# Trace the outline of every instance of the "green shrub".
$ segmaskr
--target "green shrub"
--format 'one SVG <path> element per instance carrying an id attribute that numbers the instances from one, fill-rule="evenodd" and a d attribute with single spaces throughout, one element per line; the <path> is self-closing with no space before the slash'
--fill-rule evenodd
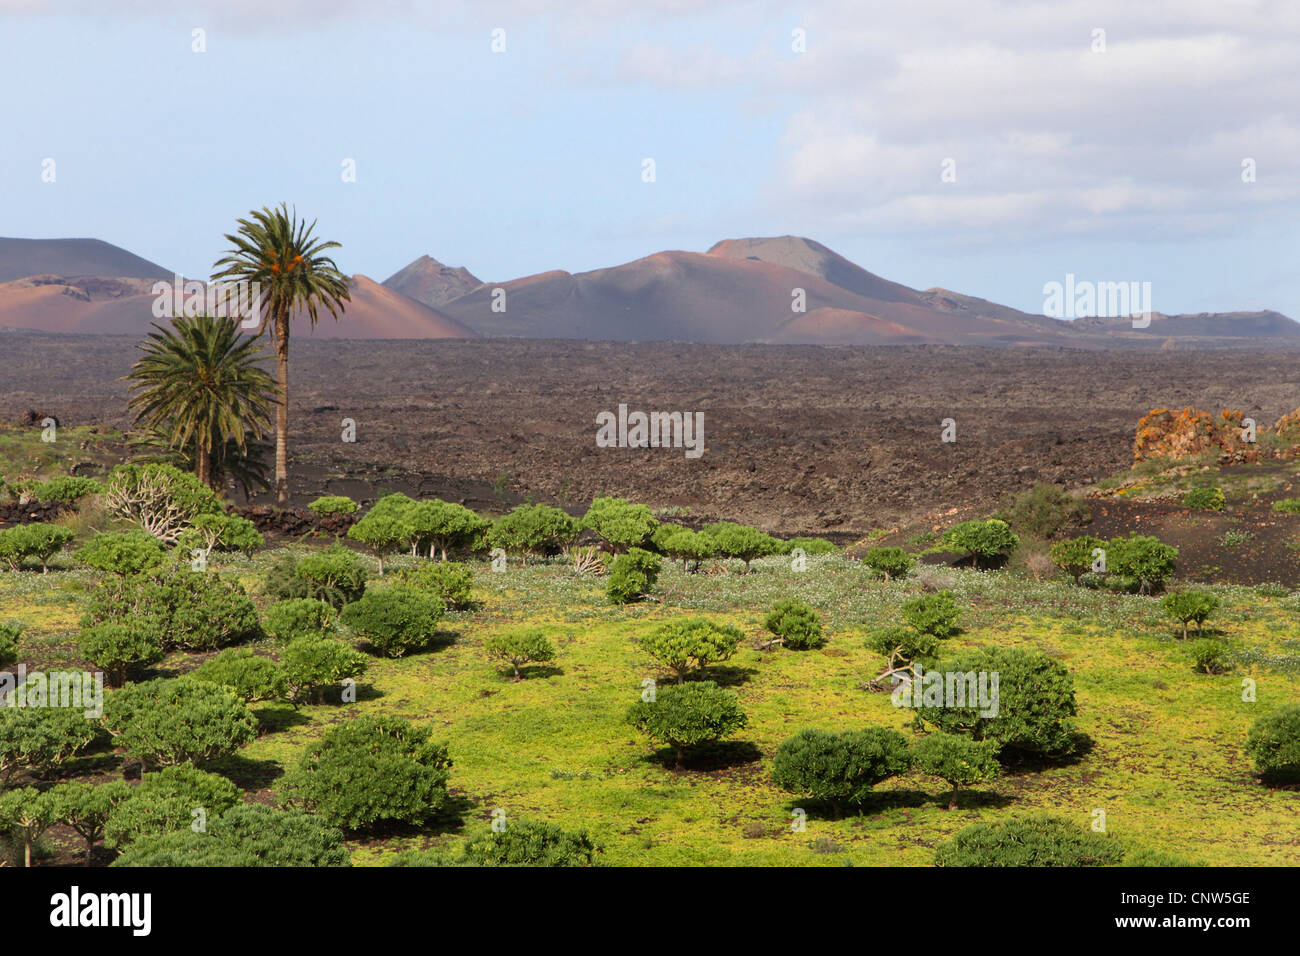
<path id="1" fill-rule="evenodd" d="M 1091 520 L 1091 514 L 1085 503 L 1058 485 L 1040 482 L 1035 484 L 1031 489 L 1016 496 L 997 516 L 1014 531 L 1044 539 L 1052 538 L 1065 528 L 1078 526 Z"/>
<path id="2" fill-rule="evenodd" d="M 98 534 L 72 556 L 81 563 L 100 571 L 130 577 L 146 573 L 162 565 L 166 558 L 166 551 L 153 536 L 139 529 L 123 532 L 107 532 Z"/>
<path id="3" fill-rule="evenodd" d="M 306 868 L 351 866 L 350 858 L 339 830 L 300 810 L 279 810 L 260 804 L 239 804 L 209 822 L 205 834 L 184 829 L 139 839 L 111 864 L 115 867 L 287 867 Z"/>
<path id="4" fill-rule="evenodd" d="M 347 680 L 362 676 L 369 663 L 365 656 L 340 640 L 316 636 L 304 636 L 293 639 L 281 653 L 280 665 L 286 682 L 289 698 L 295 705 L 305 702 L 320 702 L 326 688 L 340 686 Z"/>
<path id="5" fill-rule="evenodd" d="M 629 709 L 627 721 L 653 740 L 673 748 L 676 755 L 676 769 L 682 769 L 686 751 L 698 745 L 722 739 L 747 726 L 747 718 L 733 692 L 719 687 L 711 680 L 671 685 L 657 689 L 653 700 L 640 700 Z"/>
<path id="6" fill-rule="evenodd" d="M 49 480 L 37 483 L 30 488 L 29 492 L 34 499 L 43 503 L 73 503 L 84 497 L 103 494 L 105 490 L 103 484 L 93 479 L 77 476 L 57 476 Z"/>
<path id="7" fill-rule="evenodd" d="M 1090 536 L 1081 536 L 1054 543 L 1051 547 L 1049 553 L 1051 559 L 1056 566 L 1071 575 L 1077 585 L 1083 574 L 1090 571 L 1096 559 L 1094 552 L 1098 549 L 1105 549 L 1105 543 L 1101 539 Z"/>
<path id="8" fill-rule="evenodd" d="M 997 759 L 997 744 L 992 741 L 977 742 L 963 736 L 944 733 L 935 733 L 923 737 L 912 746 L 913 767 L 922 773 L 940 778 L 949 785 L 951 792 L 948 810 L 957 810 L 959 789 L 992 779 L 1000 774 L 1000 766 Z"/>
<path id="9" fill-rule="evenodd" d="M 1225 495 L 1220 488 L 1215 487 L 1211 488 L 1196 488 L 1189 491 L 1184 497 L 1182 502 L 1183 506 L 1191 509 L 1221 511 L 1225 509 L 1226 505 Z"/>
<path id="10" fill-rule="evenodd" d="M 1202 632 L 1204 622 L 1220 608 L 1220 600 L 1213 595 L 1202 591 L 1184 591 L 1167 595 L 1160 602 L 1161 609 L 1171 618 L 1182 625 L 1182 638 L 1186 640 L 1189 623 L 1196 622 L 1198 634 Z"/>
<path id="11" fill-rule="evenodd" d="M 297 598 L 278 601 L 269 606 L 263 616 L 263 630 L 280 644 L 286 644 L 300 637 L 318 637 L 332 629 L 338 617 L 338 611 L 328 603 L 310 598 Z"/>
<path id="12" fill-rule="evenodd" d="M 868 550 L 862 558 L 863 565 L 870 570 L 888 581 L 892 578 L 905 578 L 915 566 L 915 560 L 902 547 L 876 547 Z"/>
<path id="13" fill-rule="evenodd" d="M 734 654 L 743 635 L 739 629 L 730 625 L 720 625 L 704 618 L 680 618 L 660 625 L 638 639 L 637 643 L 646 653 L 660 664 L 672 671 L 679 681 L 688 675 L 709 665 L 728 659 Z"/>
<path id="14" fill-rule="evenodd" d="M 109 476 L 105 489 L 105 503 L 110 515 L 135 522 L 154 537 L 166 543 L 174 542 L 185 527 L 199 514 L 219 513 L 224 510 L 214 492 L 194 475 L 170 465 L 149 463 L 120 465 Z"/>
<path id="15" fill-rule="evenodd" d="M 1086 830 L 1060 817 L 1041 815 L 971 826 L 959 831 L 952 840 L 942 842 L 936 847 L 935 865 L 945 867 L 1092 867 L 1118 864 L 1124 855 L 1124 848 L 1119 842 L 1103 834 Z"/>
<path id="16" fill-rule="evenodd" d="M 776 753 L 772 773 L 773 783 L 782 789 L 830 805 L 836 817 L 842 816 L 844 806 L 859 806 L 869 797 L 875 785 L 892 776 L 906 772 L 912 764 L 906 740 L 898 731 L 877 726 L 864 729 L 833 733 L 815 729 L 805 729 L 782 743 Z"/>
<path id="17" fill-rule="evenodd" d="M 411 530 L 415 538 L 417 549 L 425 548 L 432 559 L 436 549 L 445 562 L 449 551 L 459 548 L 471 548 L 480 537 L 491 527 L 491 523 L 474 512 L 459 504 L 436 499 L 413 503 L 403 514 L 403 521 Z"/>
<path id="18" fill-rule="evenodd" d="M 131 684 L 108 695 L 105 702 L 103 724 L 129 756 L 140 761 L 143 767 L 163 767 L 189 762 L 199 764 L 228 755 L 256 737 L 256 721 L 244 702 L 233 691 L 221 686 L 185 678 L 174 678 Z M 183 713 L 185 720 L 176 719 Z"/>
<path id="19" fill-rule="evenodd" d="M 328 495 L 319 497 L 307 505 L 308 509 L 319 516 L 325 516 L 356 513 L 359 509 L 358 504 L 348 496 Z"/>
<path id="20" fill-rule="evenodd" d="M 379 562 L 379 574 L 384 574 L 383 559 L 386 554 L 400 552 L 414 541 L 414 529 L 402 519 L 383 513 L 378 513 L 373 509 L 368 514 L 349 527 L 346 536 L 362 545 L 374 554 Z"/>
<path id="21" fill-rule="evenodd" d="M 49 794 L 32 787 L 26 787 L 0 793 L 0 833 L 4 834 L 5 842 L 14 841 L 11 845 L 21 844 L 23 867 L 31 867 L 34 853 L 37 849 L 40 838 L 56 821 L 54 804 Z"/>
<path id="22" fill-rule="evenodd" d="M 49 560 L 74 538 L 73 532 L 65 528 L 45 523 L 31 523 L 0 530 L 0 561 L 6 561 L 14 571 L 20 570 L 25 560 L 36 559 L 44 571 L 48 571 Z"/>
<path id="23" fill-rule="evenodd" d="M 1300 498 L 1289 498 L 1279 500 L 1273 503 L 1272 508 L 1276 512 L 1291 514 L 1300 514 Z"/>
<path id="24" fill-rule="evenodd" d="M 1256 772 L 1266 780 L 1292 780 L 1300 778 L 1300 704 L 1290 704 L 1258 718 L 1250 728 L 1245 748 L 1254 761 Z"/>
<path id="25" fill-rule="evenodd" d="M 142 669 L 163 659 L 164 649 L 156 631 L 120 623 L 106 623 L 84 630 L 80 640 L 80 651 L 83 657 L 105 672 L 111 686 L 119 686 L 129 678 L 137 676 Z"/>
<path id="26" fill-rule="evenodd" d="M 757 529 L 728 521 L 723 521 L 707 525 L 702 529 L 703 533 L 711 538 L 718 554 L 743 561 L 748 572 L 751 560 L 780 552 L 780 542 Z"/>
<path id="27" fill-rule="evenodd" d="M 17 644 L 23 630 L 22 626 L 15 623 L 0 622 L 0 668 L 6 667 L 17 660 Z"/>
<path id="28" fill-rule="evenodd" d="M 540 504 L 520 506 L 495 521 L 487 533 L 488 541 L 492 547 L 502 549 L 506 552 L 541 558 L 557 552 L 572 542 L 579 531 L 579 522 L 560 509 Z"/>
<path id="29" fill-rule="evenodd" d="M 653 537 L 653 543 L 662 552 L 674 560 L 681 560 L 683 569 L 693 573 L 698 570 L 699 564 L 704 560 L 714 557 L 717 553 L 716 545 L 710 536 L 676 525 L 660 525 Z"/>
<path id="30" fill-rule="evenodd" d="M 107 582 L 94 589 L 81 625 L 88 628 L 107 623 L 121 624 L 148 634 L 166 650 L 177 649 L 208 651 L 254 638 L 261 633 L 256 609 L 239 584 L 224 580 L 212 572 L 199 573 L 177 568 L 160 578 L 141 582 Z"/>
<path id="31" fill-rule="evenodd" d="M 918 722 L 929 723 L 943 732 L 964 734 L 975 740 L 994 740 L 1001 749 L 1030 754 L 1052 756 L 1075 752 L 1079 743 L 1073 720 L 1077 710 L 1072 676 L 1066 667 L 1042 652 L 992 647 L 970 652 L 941 663 L 928 673 L 927 678 L 944 678 L 948 675 L 966 674 L 966 706 L 948 706 L 944 699 L 936 705 L 924 699 L 924 687 L 912 686 L 912 699 Z M 997 678 L 995 715 L 983 716 L 976 700 L 972 680 L 982 673 L 988 675 L 986 687 L 992 690 L 994 674 Z"/>
<path id="32" fill-rule="evenodd" d="M 1189 648 L 1193 663 L 1194 670 L 1198 672 L 1213 675 L 1227 673 L 1232 667 L 1232 663 L 1230 650 L 1227 644 L 1221 641 L 1213 639 L 1202 639 L 1192 643 Z"/>
<path id="33" fill-rule="evenodd" d="M 443 562 L 435 564 L 422 564 L 415 568 L 402 569 L 399 578 L 401 582 L 440 599 L 446 608 L 461 610 L 473 607 L 471 588 L 474 573 L 467 565 L 454 562 Z"/>
<path id="34" fill-rule="evenodd" d="M 324 601 L 336 607 L 340 607 L 359 598 L 364 593 L 367 576 L 365 565 L 358 556 L 341 544 L 336 543 L 326 549 L 308 554 L 299 559 L 294 568 L 294 575 L 307 586 L 304 594 L 280 595 L 286 597 L 306 597 Z"/>
<path id="35" fill-rule="evenodd" d="M 431 728 L 417 726 L 398 717 L 364 715 L 327 729 L 322 739 L 308 747 L 296 768 L 286 776 L 283 793 L 285 798 L 318 815 L 332 825 L 353 831 L 385 820 L 420 825 L 442 813 L 448 801 L 447 785 L 451 763 L 445 746 L 431 742 Z"/>
<path id="36" fill-rule="evenodd" d="M 629 503 L 626 499 L 609 497 L 596 497 L 581 522 L 581 526 L 594 532 L 610 543 L 616 553 L 622 553 L 633 547 L 644 548 L 659 525 L 648 506 Z"/>
<path id="37" fill-rule="evenodd" d="M 196 515 L 186 530 L 181 533 L 176 546 L 186 554 L 196 550 L 234 552 L 240 552 L 248 556 L 265 545 L 265 541 L 253 522 L 239 516 L 221 513 Z"/>
<path id="38" fill-rule="evenodd" d="M 325 602 L 337 609 L 358 598 L 364 591 L 368 575 L 364 564 L 356 554 L 337 542 L 326 549 L 300 557 L 291 553 L 282 555 L 267 572 L 265 591 L 278 600 L 290 600 L 308 598 Z"/>
<path id="39" fill-rule="evenodd" d="M 825 642 L 822 625 L 813 608 L 804 602 L 797 599 L 787 599 L 777 603 L 765 618 L 764 627 L 775 635 L 785 648 L 797 650 L 821 647 Z"/>
<path id="40" fill-rule="evenodd" d="M 833 542 L 823 538 L 801 536 L 777 541 L 778 553 L 789 554 L 796 549 L 802 549 L 807 556 L 819 556 L 833 553 L 839 550 Z"/>
<path id="41" fill-rule="evenodd" d="M 0 792 L 7 787 L 13 774 L 21 770 L 35 776 L 48 774 L 84 750 L 96 738 L 96 729 L 82 708 L 58 706 L 0 706 Z M 28 673 L 28 683 L 34 687 L 38 674 Z M 10 691 L 11 696 L 18 692 Z"/>
<path id="42" fill-rule="evenodd" d="M 554 660 L 556 650 L 541 629 L 531 629 L 522 631 L 506 631 L 491 636 L 486 643 L 486 648 L 489 659 L 499 660 L 509 664 L 513 669 L 513 681 L 522 680 L 521 665 L 528 663 L 542 663 Z"/>
<path id="43" fill-rule="evenodd" d="M 138 786 L 131 788 L 128 795 L 118 801 L 107 817 L 105 829 L 105 843 L 120 849 L 139 839 L 178 830 L 190 831 L 202 817 L 215 817 L 239 803 L 240 789 L 225 777 L 181 764 L 144 774 Z"/>
<path id="44" fill-rule="evenodd" d="M 1206 867 L 1205 863 L 1197 861 L 1190 861 L 1174 854 L 1144 847 L 1136 847 L 1129 850 L 1123 859 L 1123 866 L 1128 867 Z"/>
<path id="45" fill-rule="evenodd" d="M 994 567 L 1004 563 L 1019 544 L 1019 539 L 1011 530 L 1007 523 L 999 519 L 965 521 L 954 526 L 944 533 L 942 541 L 945 550 L 965 552 L 971 556 L 976 566 L 982 568 Z"/>
<path id="46" fill-rule="evenodd" d="M 191 679 L 229 687 L 246 703 L 281 700 L 287 697 L 287 683 L 282 670 L 276 662 L 247 648 L 231 648 L 224 651 L 206 661 L 188 675 Z"/>
<path id="47" fill-rule="evenodd" d="M 405 585 L 398 585 L 380 590 L 369 590 L 357 600 L 343 608 L 341 616 L 342 622 L 375 647 L 378 652 L 393 658 L 400 657 L 414 649 L 427 646 L 433 638 L 444 611 L 442 603 L 437 597 Z"/>
<path id="48" fill-rule="evenodd" d="M 57 784 L 48 791 L 55 820 L 75 831 L 85 842 L 85 865 L 91 865 L 94 847 L 103 838 L 107 820 L 113 809 L 131 794 L 132 788 L 120 780 L 98 785 L 80 782 L 65 782 Z"/>
<path id="49" fill-rule="evenodd" d="M 929 594 L 925 594 L 904 603 L 901 609 L 902 618 L 909 625 L 923 634 L 930 634 L 942 640 L 959 632 L 959 623 L 960 613 L 956 605 L 952 592 L 945 590 Z"/>
<path id="50" fill-rule="evenodd" d="M 1164 544 L 1154 537 L 1131 533 L 1129 537 L 1112 539 L 1106 547 L 1107 571 L 1122 577 L 1138 581 L 1140 593 L 1149 593 L 1160 586 L 1175 571 L 1179 549 Z"/>
<path id="51" fill-rule="evenodd" d="M 461 865 L 484 866 L 579 867 L 597 865 L 597 856 L 601 851 L 599 845 L 593 842 L 586 831 L 568 832 L 555 825 L 531 821 L 510 822 L 502 832 L 490 831 L 475 837 L 465 843 Z"/>
<path id="52" fill-rule="evenodd" d="M 661 566 L 659 557 L 647 551 L 633 547 L 626 554 L 620 555 L 610 565 L 606 589 L 607 596 L 614 604 L 628 604 L 640 600 L 652 591 L 657 581 Z"/>
<path id="53" fill-rule="evenodd" d="M 917 661 L 928 665 L 938 650 L 940 639 L 933 634 L 921 632 L 912 627 L 897 625 L 875 631 L 869 634 L 865 642 L 866 648 L 886 657 L 886 667 L 891 670 L 897 668 L 908 667 Z"/>

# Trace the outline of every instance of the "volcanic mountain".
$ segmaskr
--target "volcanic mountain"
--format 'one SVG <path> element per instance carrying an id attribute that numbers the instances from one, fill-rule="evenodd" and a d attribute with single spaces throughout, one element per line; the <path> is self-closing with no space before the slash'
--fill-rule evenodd
<path id="1" fill-rule="evenodd" d="M 450 267 L 425 254 L 385 280 L 382 285 L 405 295 L 434 309 L 477 288 L 482 282 L 465 269 Z"/>
<path id="2" fill-rule="evenodd" d="M 341 323 L 324 316 L 312 334 L 327 338 L 429 338 L 491 336 L 627 341 L 849 345 L 934 344 L 1077 347 L 1241 347 L 1280 342 L 1300 345 L 1300 325 L 1278 312 L 1153 316 L 1150 328 L 1133 330 L 1130 319 L 1080 319 L 1069 323 L 939 288 L 916 290 L 871 273 L 818 242 L 799 237 L 724 239 L 705 252 L 663 251 L 621 265 L 575 274 L 557 270 L 497 283 L 483 283 L 466 269 L 449 267 L 424 255 L 380 284 L 358 274 L 351 279 L 352 300 Z M 0 327 L 142 335 L 154 320 L 152 283 L 173 278 L 166 269 L 98 239 L 42 240 L 0 239 L 0 323 Z"/>
<path id="3" fill-rule="evenodd" d="M 497 284 L 487 284 L 440 307 L 446 313 L 486 335 L 623 340 L 673 340 L 724 343 L 754 342 L 872 344 L 935 342 L 967 344 L 1068 345 L 1074 338 L 1068 323 L 1023 313 L 976 299 L 919 292 L 869 273 L 818 243 L 793 237 L 723 241 L 705 253 L 675 251 L 658 253 L 623 265 L 577 274 L 555 271 Z M 504 290 L 504 310 L 493 311 L 496 288 Z"/>
<path id="4" fill-rule="evenodd" d="M 0 238 L 0 283 L 38 275 L 55 275 L 72 278 L 94 276 L 147 279 L 171 279 L 172 273 L 158 265 L 102 240 L 85 238 L 73 239 L 40 239 Z"/>
<path id="5" fill-rule="evenodd" d="M 53 332 L 72 332 L 144 336 L 158 319 L 153 315 L 155 279 L 103 277 L 68 278 L 55 275 L 37 275 L 0 284 L 0 328 L 22 328 Z M 324 338 L 374 339 L 379 338 L 474 338 L 478 334 L 443 314 L 358 274 L 349 279 L 351 299 L 337 323 L 325 312 L 320 314 L 317 326 L 312 330 L 303 315 L 295 316 L 294 327 L 297 333 Z"/>

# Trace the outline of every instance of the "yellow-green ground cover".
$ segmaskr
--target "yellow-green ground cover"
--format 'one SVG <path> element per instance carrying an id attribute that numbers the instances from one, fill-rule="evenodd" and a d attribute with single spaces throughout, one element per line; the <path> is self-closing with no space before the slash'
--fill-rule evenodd
<path id="1" fill-rule="evenodd" d="M 922 591 L 922 580 L 878 583 L 857 564 L 835 555 L 810 559 L 806 572 L 791 571 L 788 558 L 763 559 L 750 574 L 688 575 L 666 561 L 656 601 L 621 608 L 606 603 L 600 578 L 578 577 L 558 562 L 494 571 L 474 563 L 476 609 L 447 616 L 440 644 L 403 659 L 372 658 L 355 704 L 257 708 L 264 725 L 260 739 L 217 767 L 250 791 L 250 799 L 272 799 L 278 775 L 331 724 L 365 713 L 392 713 L 434 727 L 454 759 L 451 784 L 463 813 L 443 826 L 350 838 L 355 864 L 382 864 L 402 849 L 452 846 L 486 827 L 493 810 L 588 831 L 604 846 L 606 863 L 628 865 L 930 865 L 935 844 L 967 825 L 1046 810 L 1090 827 L 1103 812 L 1106 830 L 1122 840 L 1216 865 L 1300 864 L 1300 791 L 1261 787 L 1242 746 L 1255 717 L 1300 698 L 1300 599 L 1233 587 L 1212 588 L 1225 604 L 1213 627 L 1250 661 L 1219 677 L 1194 673 L 1185 642 L 1179 641 L 1153 599 L 1026 579 L 1014 573 L 924 569 L 925 584 L 952 588 L 963 611 L 964 632 L 946 642 L 947 652 L 989 644 L 1042 650 L 1064 663 L 1075 676 L 1079 728 L 1092 739 L 1091 749 L 1073 762 L 1009 768 L 1001 778 L 963 793 L 959 810 L 947 811 L 946 784 L 917 774 L 891 779 L 862 811 L 837 820 L 808 805 L 806 832 L 794 832 L 791 812 L 806 802 L 771 785 L 770 764 L 780 742 L 806 726 L 836 730 L 883 724 L 909 733 L 910 712 L 861 687 L 883 663 L 862 645 L 867 631 L 894 621 L 902 601 Z M 654 623 L 683 614 L 704 614 L 740 627 L 748 637 L 738 654 L 711 675 L 737 692 L 750 722 L 733 740 L 698 753 L 683 772 L 622 719 L 647 678 L 667 679 L 634 643 Z M 77 621 L 94 575 L 81 569 L 0 574 L 0 618 L 28 624 L 19 653 L 32 666 L 77 665 Z M 821 613 L 830 639 L 821 651 L 761 650 L 763 616 L 776 600 L 800 596 Z M 501 629 L 542 627 L 558 649 L 555 661 L 515 683 L 484 655 L 485 640 Z M 279 551 L 264 551 L 251 558 L 214 555 L 213 570 L 240 580 L 263 607 L 262 575 Z M 82 760 L 73 775 L 116 773 L 117 762 L 102 756 Z M 187 671 L 199 659 L 173 654 L 160 670 Z M 1254 680 L 1256 702 L 1243 701 L 1244 678 Z"/>

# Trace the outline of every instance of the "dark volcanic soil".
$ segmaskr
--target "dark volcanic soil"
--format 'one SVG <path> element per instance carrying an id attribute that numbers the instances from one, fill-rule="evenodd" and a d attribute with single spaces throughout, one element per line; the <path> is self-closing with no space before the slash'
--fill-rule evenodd
<path id="1" fill-rule="evenodd" d="M 596 494 L 616 494 L 662 507 L 683 505 L 699 516 L 736 518 L 779 533 L 863 532 L 955 506 L 985 507 L 1038 480 L 1082 485 L 1129 466 L 1135 421 L 1154 407 L 1240 408 L 1264 425 L 1300 405 L 1300 354 L 1229 352 L 1100 352 L 932 347 L 842 348 L 594 343 L 526 340 L 416 341 L 313 340 L 301 334 L 292 347 L 291 469 L 299 503 L 331 491 L 369 500 L 385 489 L 440 496 L 488 509 L 531 496 L 580 508 Z M 0 334 L 0 420 L 16 419 L 34 407 L 69 424 L 129 425 L 122 377 L 136 357 L 136 343 L 128 338 Z M 679 449 L 597 448 L 595 416 L 621 403 L 634 410 L 704 412 L 706 452 L 692 461 Z M 957 442 L 941 443 L 941 422 L 955 419 Z M 341 441 L 344 418 L 356 420 L 356 443 Z"/>

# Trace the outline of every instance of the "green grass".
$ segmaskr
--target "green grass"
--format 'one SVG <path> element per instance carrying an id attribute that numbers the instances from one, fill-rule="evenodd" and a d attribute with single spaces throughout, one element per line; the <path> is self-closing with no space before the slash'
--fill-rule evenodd
<path id="1" fill-rule="evenodd" d="M 1042 650 L 1064 663 L 1075 676 L 1079 727 L 1093 739 L 1093 750 L 1073 764 L 1016 770 L 963 796 L 960 810 L 946 811 L 945 784 L 915 774 L 886 782 L 863 812 L 834 821 L 809 805 L 806 832 L 792 832 L 791 811 L 805 803 L 770 784 L 771 759 L 779 743 L 806 726 L 838 729 L 880 724 L 908 732 L 909 712 L 892 707 L 889 695 L 859 689 L 882 662 L 862 646 L 865 632 L 894 620 L 903 601 L 921 591 L 918 579 L 878 583 L 857 564 L 834 555 L 809 558 L 807 572 L 792 572 L 788 557 L 757 560 L 752 574 L 688 575 L 666 561 L 657 601 L 623 608 L 606 604 L 599 579 L 577 577 L 560 564 L 513 566 L 501 574 L 475 564 L 477 608 L 445 619 L 449 643 L 399 660 L 373 658 L 358 704 L 303 707 L 295 720 L 287 709 L 263 708 L 269 728 L 224 768 L 238 780 L 270 780 L 331 724 L 361 713 L 390 713 L 432 726 L 451 749 L 453 791 L 467 803 L 461 825 L 348 840 L 356 864 L 380 864 L 402 848 L 451 846 L 486 827 L 492 810 L 591 831 L 613 865 L 930 865 L 935 844 L 970 824 L 1038 811 L 1057 812 L 1087 827 L 1099 808 L 1119 839 L 1221 865 L 1300 863 L 1295 791 L 1269 790 L 1255 780 L 1242 744 L 1253 719 L 1300 694 L 1296 625 L 1300 610 L 1294 597 L 1263 595 L 1249 588 L 1209 587 L 1225 605 L 1208 626 L 1238 652 L 1238 669 L 1220 677 L 1193 674 L 1189 655 L 1153 599 L 1027 579 L 1010 573 L 923 568 L 927 580 L 955 591 L 966 630 L 946 643 L 950 652 L 989 644 Z M 666 679 L 635 646 L 635 637 L 654 623 L 680 614 L 706 614 L 742 628 L 749 640 L 716 674 L 737 691 L 751 722 L 732 745 L 702 754 L 679 773 L 622 719 L 646 678 Z M 76 663 L 77 618 L 94 576 L 82 570 L 0 574 L 0 618 L 26 621 L 22 655 L 45 664 Z M 796 594 L 820 613 L 830 639 L 819 651 L 757 650 L 763 614 L 778 600 Z M 515 683 L 485 656 L 488 635 L 519 624 L 543 628 L 558 650 L 554 669 Z M 261 576 L 278 551 L 253 556 L 216 556 L 212 566 L 241 580 L 262 605 Z M 1256 680 L 1258 703 L 1242 701 L 1242 677 Z M 181 655 L 165 663 L 181 670 L 193 665 Z"/>

